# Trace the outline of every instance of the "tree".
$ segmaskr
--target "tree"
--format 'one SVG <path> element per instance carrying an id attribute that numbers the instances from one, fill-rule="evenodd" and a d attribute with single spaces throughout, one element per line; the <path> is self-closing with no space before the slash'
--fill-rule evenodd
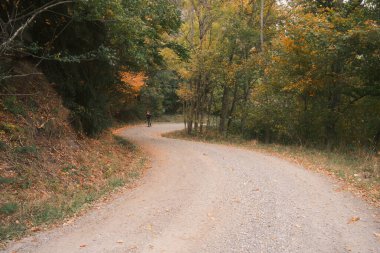
<path id="1" fill-rule="evenodd" d="M 120 91 L 121 78 L 120 71 L 125 70 L 132 72 L 145 72 L 148 77 L 153 73 L 164 66 L 164 60 L 160 52 L 165 48 L 170 48 L 182 57 L 186 57 L 186 50 L 176 42 L 172 41 L 171 36 L 177 32 L 181 24 L 180 12 L 176 5 L 170 0 L 151 1 L 147 0 L 126 1 L 99 0 L 79 1 L 49 1 L 45 0 L 27 1 L 7 1 L 1 4 L 0 14 L 2 34 L 0 52 L 4 56 L 12 58 L 19 57 L 28 57 L 36 61 L 50 79 L 59 85 L 59 89 L 65 100 L 65 105 L 71 109 L 74 124 L 89 135 L 95 135 L 110 125 L 113 114 L 117 114 L 117 109 L 122 107 L 121 101 L 130 102 L 122 98 L 125 94 Z M 11 72 L 11 66 L 4 71 Z"/>

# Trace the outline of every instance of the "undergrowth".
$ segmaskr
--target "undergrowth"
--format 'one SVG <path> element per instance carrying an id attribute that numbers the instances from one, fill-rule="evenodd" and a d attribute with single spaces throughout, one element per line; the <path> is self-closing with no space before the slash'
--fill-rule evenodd
<path id="1" fill-rule="evenodd" d="M 55 85 L 51 83 L 42 74 L 12 79 L 0 84 L 0 152 L 0 247 L 8 241 L 47 227 L 52 223 L 57 223 L 68 217 L 75 215 L 93 202 L 117 188 L 130 184 L 141 175 L 145 159 L 135 145 L 120 137 L 114 136 L 110 132 L 106 132 L 93 138 L 89 138 L 82 133 L 74 130 L 71 124 L 73 119 L 71 112 L 63 106 L 62 100 L 55 89 Z M 16 73 L 26 73 L 39 72 L 32 63 L 20 61 L 12 67 Z"/>
<path id="2" fill-rule="evenodd" d="M 118 188 L 132 183 L 139 178 L 142 173 L 146 160 L 136 146 L 119 136 L 113 136 L 114 141 L 108 140 L 99 142 L 102 148 L 94 148 L 86 152 L 89 156 L 94 156 L 98 153 L 99 157 L 92 160 L 97 162 L 90 164 L 88 160 L 81 162 L 88 165 L 70 164 L 64 165 L 56 173 L 61 174 L 60 179 L 55 178 L 45 179 L 45 186 L 31 179 L 36 172 L 29 171 L 30 175 L 24 175 L 24 179 L 19 176 L 11 177 L 0 177 L 0 185 L 6 189 L 2 193 L 0 209 L 0 241 L 4 243 L 8 240 L 20 237 L 32 231 L 40 230 L 50 224 L 75 215 L 81 210 L 95 201 Z M 35 191 L 45 191 L 46 196 L 42 198 L 35 198 Z M 104 154 L 99 154 L 99 151 Z"/>

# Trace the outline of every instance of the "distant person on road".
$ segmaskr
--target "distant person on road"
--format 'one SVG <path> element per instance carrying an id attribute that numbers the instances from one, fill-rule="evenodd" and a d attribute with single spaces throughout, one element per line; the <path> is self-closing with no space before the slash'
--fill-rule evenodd
<path id="1" fill-rule="evenodd" d="M 150 111 L 147 111 L 146 116 L 148 127 L 151 127 L 151 119 L 152 115 L 151 115 Z"/>

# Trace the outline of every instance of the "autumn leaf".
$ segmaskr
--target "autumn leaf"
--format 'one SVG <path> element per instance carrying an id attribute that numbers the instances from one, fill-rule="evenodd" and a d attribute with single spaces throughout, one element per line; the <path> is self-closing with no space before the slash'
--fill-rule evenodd
<path id="1" fill-rule="evenodd" d="M 360 217 L 354 216 L 348 221 L 347 225 L 348 224 L 351 224 L 356 222 L 360 220 Z"/>

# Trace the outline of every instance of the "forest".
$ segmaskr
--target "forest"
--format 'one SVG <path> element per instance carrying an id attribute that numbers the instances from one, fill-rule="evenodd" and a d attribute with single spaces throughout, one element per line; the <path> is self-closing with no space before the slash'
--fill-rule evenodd
<path id="1" fill-rule="evenodd" d="M 377 252 L 380 235 L 377 208 L 380 203 L 380 0 L 0 0 L 0 251 L 9 246 L 8 252 L 313 252 Z M 149 110 L 153 121 L 152 128 L 143 123 Z"/>
<path id="2" fill-rule="evenodd" d="M 209 126 L 216 116 L 218 131 L 222 134 L 238 134 L 249 139 L 254 138 L 268 143 L 273 142 L 326 148 L 330 149 L 340 147 L 351 148 L 364 147 L 374 150 L 378 149 L 380 137 L 380 56 L 379 3 L 375 1 L 290 1 L 286 2 L 266 0 L 257 1 L 190 1 L 184 4 L 183 14 L 184 18 L 183 34 L 180 40 L 190 50 L 191 61 L 175 65 L 182 78 L 178 94 L 183 101 L 188 133 L 207 131 L 203 126 Z"/>
<path id="3" fill-rule="evenodd" d="M 380 3 L 375 0 L 295 0 L 291 1 L 259 0 L 97 0 L 80 1 L 59 0 L 7 0 L 0 3 L 0 58 L 0 81 L 18 77 L 12 70 L 12 62 L 25 58 L 31 59 L 56 86 L 71 114 L 71 124 L 91 137 L 110 127 L 114 119 L 127 121 L 143 115 L 148 108 L 157 116 L 163 113 L 183 113 L 187 132 L 193 134 L 216 131 L 225 136 L 231 134 L 268 143 L 292 144 L 330 149 L 340 148 L 349 149 L 361 148 L 376 153 L 380 144 Z M 140 76 L 141 85 L 136 89 L 131 77 Z M 8 85 L 5 93 L 13 93 Z"/>

